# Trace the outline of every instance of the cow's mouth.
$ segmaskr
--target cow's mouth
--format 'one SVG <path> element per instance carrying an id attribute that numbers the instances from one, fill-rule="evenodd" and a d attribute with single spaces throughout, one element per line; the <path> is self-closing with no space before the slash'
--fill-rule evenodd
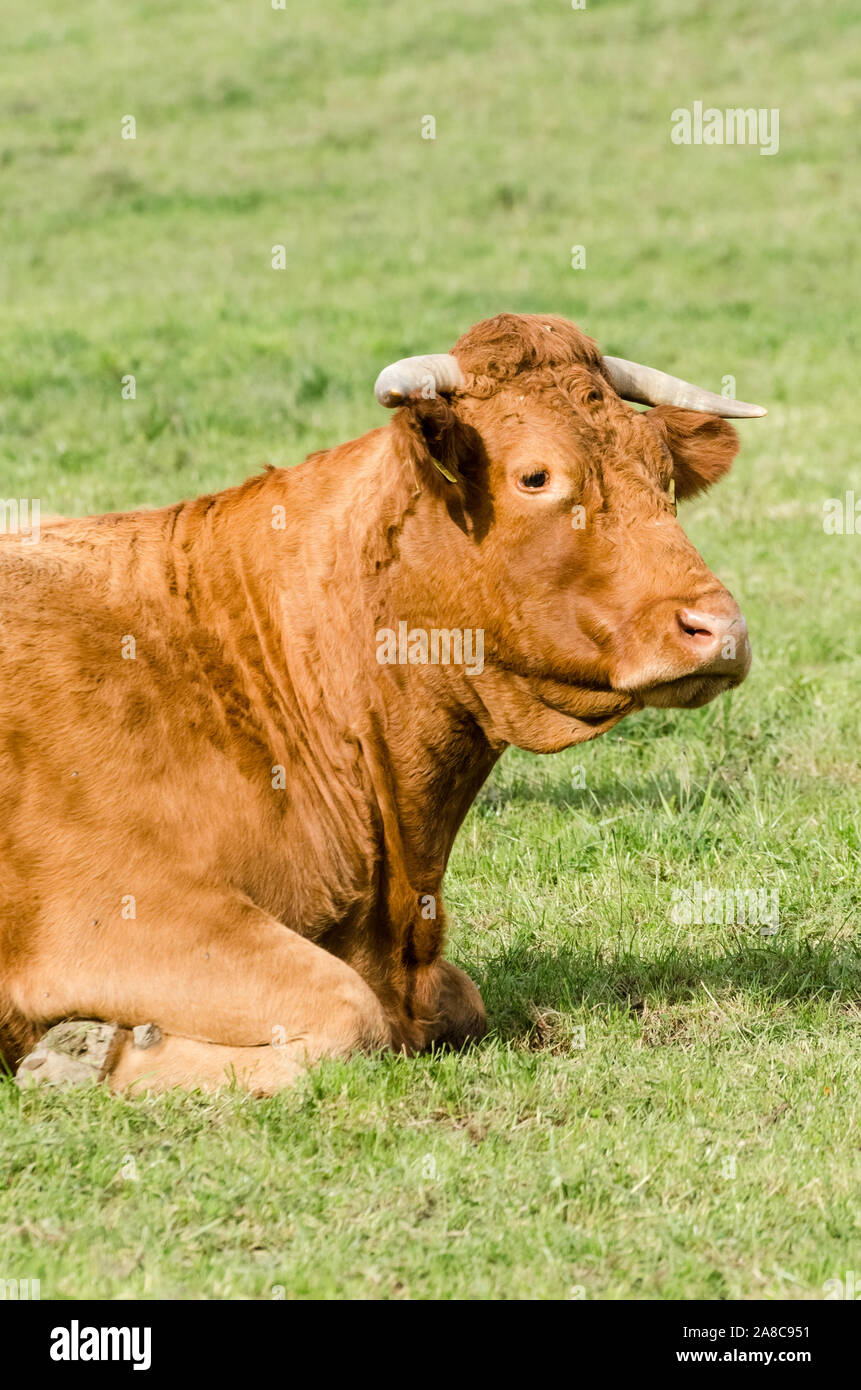
<path id="1" fill-rule="evenodd" d="M 619 706 L 610 712 L 604 712 L 591 714 L 587 713 L 580 713 L 575 716 L 569 716 L 577 719 L 578 722 L 588 727 L 598 729 L 617 721 L 626 714 L 634 712 L 639 706 L 641 702 L 626 692 L 625 703 Z M 567 711 L 559 709 L 563 713 L 567 713 Z"/>
<path id="2" fill-rule="evenodd" d="M 703 706 L 740 683 L 739 676 L 713 674 L 697 674 L 682 677 L 657 684 L 649 688 L 637 691 L 637 701 L 644 706 L 692 709 Z"/>

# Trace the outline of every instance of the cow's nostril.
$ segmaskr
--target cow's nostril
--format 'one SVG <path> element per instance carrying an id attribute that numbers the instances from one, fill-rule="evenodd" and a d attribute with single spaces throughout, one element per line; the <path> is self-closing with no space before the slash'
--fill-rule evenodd
<path id="1" fill-rule="evenodd" d="M 679 628 L 684 636 L 702 644 L 716 640 L 728 625 L 726 620 L 691 610 L 683 609 L 677 611 L 676 618 Z"/>
<path id="2" fill-rule="evenodd" d="M 682 630 L 685 634 L 694 637 L 702 637 L 707 638 L 714 635 L 707 627 L 690 622 L 679 615 L 679 623 Z"/>
<path id="3" fill-rule="evenodd" d="M 728 602 L 723 611 L 714 612 L 711 608 L 703 609 L 680 608 L 675 611 L 676 633 L 678 642 L 699 665 L 710 664 L 717 660 L 721 663 L 721 669 L 732 665 L 743 666 L 749 658 L 746 627 L 743 617 L 734 603 Z"/>

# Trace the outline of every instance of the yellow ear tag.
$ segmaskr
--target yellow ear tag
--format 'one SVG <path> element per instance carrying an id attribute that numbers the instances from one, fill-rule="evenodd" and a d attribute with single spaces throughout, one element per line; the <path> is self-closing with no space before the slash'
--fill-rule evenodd
<path id="1" fill-rule="evenodd" d="M 437 460 L 431 456 L 431 460 L 440 474 L 450 482 L 455 483 L 457 482 L 457 478 L 442 464 Z"/>
<path id="2" fill-rule="evenodd" d="M 675 490 L 675 481 L 673 477 L 669 484 L 669 498 L 673 514 L 677 516 L 677 506 Z"/>

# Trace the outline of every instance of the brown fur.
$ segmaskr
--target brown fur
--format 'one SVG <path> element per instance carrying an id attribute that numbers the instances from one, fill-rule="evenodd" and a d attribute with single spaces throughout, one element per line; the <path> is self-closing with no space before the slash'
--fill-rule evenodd
<path id="1" fill-rule="evenodd" d="M 364 437 L 214 495 L 155 511 L 51 522 L 31 548 L 7 536 L 0 545 L 0 1047 L 11 1065 L 53 1021 L 72 1016 L 159 1023 L 166 1036 L 161 1052 L 124 1055 L 115 1084 L 218 1084 L 230 1066 L 254 1089 L 271 1090 L 314 1057 L 364 1047 L 459 1044 L 484 1032 L 484 1008 L 471 980 L 441 959 L 446 929 L 440 886 L 455 835 L 479 788 L 507 743 L 547 752 L 596 736 L 645 703 L 697 704 L 744 676 L 747 656 L 718 669 L 698 656 L 674 617 L 679 605 L 735 609 L 678 527 L 666 492 L 674 469 L 679 495 L 706 486 L 727 469 L 737 446 L 734 431 L 712 417 L 631 410 L 611 390 L 594 343 L 565 319 L 502 314 L 470 330 L 455 346 L 468 386 L 449 401 L 419 401 Z M 485 671 L 472 677 L 456 665 L 379 665 L 376 633 L 403 620 L 412 628 L 483 629 Z M 540 497 L 524 493 L 522 480 L 541 467 L 552 480 Z M 570 523 L 579 505 L 589 518 L 584 530 Z"/>

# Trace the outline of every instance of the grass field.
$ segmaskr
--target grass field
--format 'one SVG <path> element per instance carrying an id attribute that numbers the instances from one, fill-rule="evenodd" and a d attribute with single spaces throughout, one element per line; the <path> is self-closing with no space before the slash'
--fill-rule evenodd
<path id="1" fill-rule="evenodd" d="M 3 254 L 0 270 L 0 492 L 75 513 L 157 504 L 237 481 L 269 462 L 283 466 L 381 422 L 370 388 L 381 365 L 408 352 L 445 350 L 470 323 L 504 309 L 566 313 L 610 351 L 657 365 L 715 389 L 731 373 L 740 397 L 768 405 L 769 417 L 742 425 L 743 452 L 728 480 L 681 516 L 705 559 L 743 604 L 756 662 L 744 688 L 701 712 L 647 711 L 596 743 L 547 759 L 509 752 L 466 821 L 448 873 L 452 957 L 483 987 L 493 1035 L 470 1055 L 330 1063 L 278 1098 L 177 1096 L 122 1102 L 103 1093 L 27 1094 L 0 1082 L 0 1278 L 39 1278 L 46 1297 L 821 1298 L 823 1281 L 861 1268 L 859 1093 L 861 1082 L 859 536 L 823 533 L 822 502 L 861 484 L 857 434 L 860 24 L 850 1 L 589 0 L 582 12 L 559 0 L 444 0 L 418 8 L 336 0 L 275 11 L 267 1 L 5 2 L 0 118 Z M 780 109 L 780 152 L 670 144 L 670 112 L 693 103 Z M 672 892 L 696 885 L 778 891 L 780 927 L 677 924 Z M 586 246 L 586 269 L 571 269 L 572 245 Z M 286 269 L 271 269 L 274 245 L 286 247 Z M 132 374 L 137 398 L 123 400 L 120 378 Z M 124 116 L 135 116 L 136 139 L 120 138 Z M 436 140 L 420 137 L 425 115 L 436 118 Z"/>

